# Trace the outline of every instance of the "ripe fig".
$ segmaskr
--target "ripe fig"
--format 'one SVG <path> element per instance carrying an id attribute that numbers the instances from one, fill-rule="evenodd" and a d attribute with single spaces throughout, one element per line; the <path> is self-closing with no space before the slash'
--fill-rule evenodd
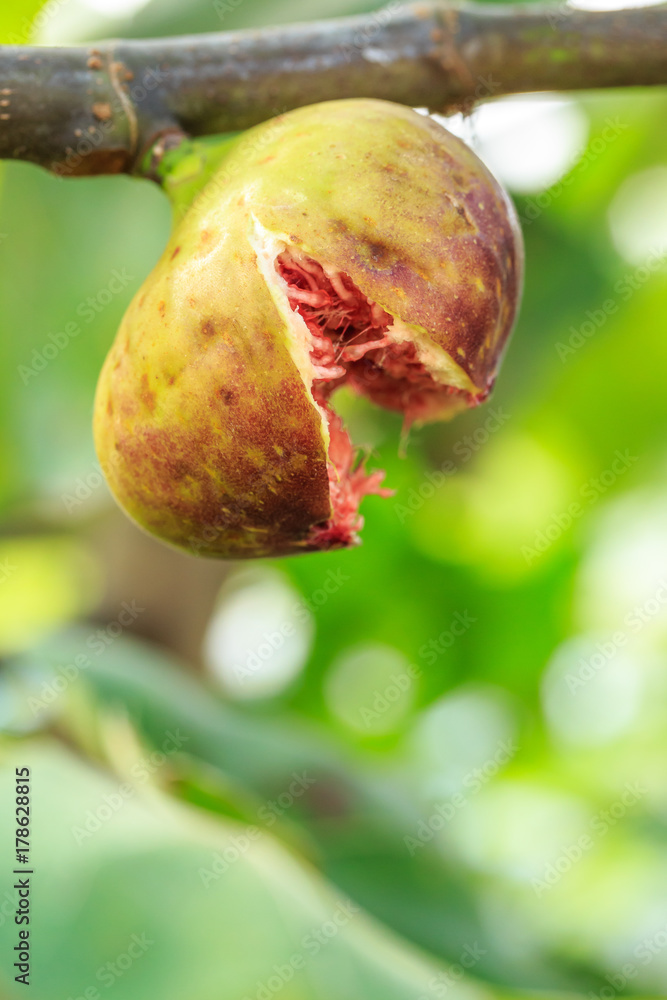
<path id="1" fill-rule="evenodd" d="M 227 142 L 216 169 L 178 223 L 161 260 L 131 303 L 101 374 L 96 400 L 95 434 L 98 453 L 119 504 L 144 528 L 172 544 L 205 556 L 236 558 L 292 554 L 355 545 L 362 522 L 358 505 L 366 494 L 385 494 L 382 471 L 366 473 L 333 406 L 332 393 L 343 383 L 381 406 L 403 413 L 407 424 L 442 419 L 483 400 L 489 392 L 518 307 L 522 276 L 522 243 L 514 209 L 500 186 L 471 150 L 432 119 L 391 103 L 365 99 L 336 101 L 292 111 Z"/>

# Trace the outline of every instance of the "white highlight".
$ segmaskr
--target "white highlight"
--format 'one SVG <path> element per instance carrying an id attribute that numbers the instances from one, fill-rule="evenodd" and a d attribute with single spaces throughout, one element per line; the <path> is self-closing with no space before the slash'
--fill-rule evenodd
<path id="1" fill-rule="evenodd" d="M 449 130 L 471 145 L 493 173 L 512 191 L 525 194 L 537 193 L 553 185 L 575 165 L 585 148 L 589 130 L 588 119 L 581 107 L 574 100 L 538 95 L 534 96 L 503 98 L 482 105 L 469 117 L 458 115 L 437 119 Z"/>
<path id="2" fill-rule="evenodd" d="M 126 17 L 137 12 L 149 4 L 150 0 L 79 0 L 80 4 L 85 7 L 98 13 L 114 18 Z"/>
<path id="3" fill-rule="evenodd" d="M 651 255 L 667 253 L 667 166 L 659 165 L 632 175 L 621 184 L 609 208 L 608 219 L 613 241 L 620 255 L 631 264 L 642 265 Z"/>
<path id="4" fill-rule="evenodd" d="M 250 699 L 276 695 L 291 683 L 304 667 L 310 651 L 314 632 L 312 619 L 297 593 L 281 573 L 269 569 L 244 571 L 236 576 L 211 620 L 204 641 L 204 658 L 214 676 L 219 680 L 229 695 L 238 699 Z"/>

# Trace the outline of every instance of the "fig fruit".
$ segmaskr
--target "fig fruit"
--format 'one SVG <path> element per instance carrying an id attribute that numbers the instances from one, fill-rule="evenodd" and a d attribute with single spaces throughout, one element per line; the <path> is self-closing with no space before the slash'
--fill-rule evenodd
<path id="1" fill-rule="evenodd" d="M 110 487 L 122 507 L 144 528 L 168 542 L 201 555 L 228 558 L 283 555 L 350 546 L 358 542 L 360 500 L 369 493 L 383 494 L 381 471 L 366 473 L 331 402 L 335 389 L 345 384 L 379 405 L 403 413 L 407 424 L 443 419 L 486 398 L 517 312 L 522 280 L 522 241 L 513 207 L 500 186 L 472 151 L 430 118 L 392 103 L 364 99 L 335 101 L 295 110 L 227 141 L 217 167 L 180 220 L 161 259 L 130 305 L 100 376 L 95 409 L 95 437 L 101 464 L 110 470 Z"/>

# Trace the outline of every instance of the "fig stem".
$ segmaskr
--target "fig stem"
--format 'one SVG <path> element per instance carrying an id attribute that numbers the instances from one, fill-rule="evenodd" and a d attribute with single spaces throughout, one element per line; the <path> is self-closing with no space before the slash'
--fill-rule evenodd
<path id="1" fill-rule="evenodd" d="M 175 219 L 180 219 L 195 197 L 214 173 L 238 133 L 221 136 L 206 136 L 198 138 L 191 138 L 181 133 L 168 133 L 156 142 L 146 155 L 137 172 L 161 185 L 172 205 Z"/>
<path id="2" fill-rule="evenodd" d="M 201 136 L 239 131 L 301 105 L 342 98 L 374 97 L 438 111 L 472 108 L 476 102 L 495 96 L 535 91 L 570 90 L 667 84 L 667 6 L 611 11 L 575 10 L 565 4 L 509 6 L 496 4 L 431 2 L 410 4 L 394 0 L 374 14 L 273 28 L 160 39 L 105 42 L 95 46 L 53 48 L 16 45 L 0 47 L 0 158 L 28 160 L 65 177 L 109 173 L 137 173 L 158 179 L 146 164 L 148 152 L 162 136 L 175 135 Z"/>

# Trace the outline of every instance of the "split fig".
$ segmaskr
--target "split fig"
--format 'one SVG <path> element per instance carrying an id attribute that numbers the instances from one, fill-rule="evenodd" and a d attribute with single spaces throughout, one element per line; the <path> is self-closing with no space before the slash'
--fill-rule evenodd
<path id="1" fill-rule="evenodd" d="M 336 389 L 344 384 L 379 405 L 402 413 L 407 424 L 444 419 L 488 396 L 518 309 L 522 279 L 522 242 L 514 210 L 505 192 L 473 152 L 431 118 L 386 102 L 364 99 L 335 101 L 292 111 L 228 141 L 217 168 L 178 223 L 163 256 L 130 305 L 100 376 L 95 409 L 95 437 L 99 457 L 117 501 L 141 526 L 167 542 L 201 555 L 226 558 L 286 555 L 355 545 L 362 524 L 358 506 L 365 494 L 384 494 L 381 471 L 366 472 L 334 408 Z"/>

